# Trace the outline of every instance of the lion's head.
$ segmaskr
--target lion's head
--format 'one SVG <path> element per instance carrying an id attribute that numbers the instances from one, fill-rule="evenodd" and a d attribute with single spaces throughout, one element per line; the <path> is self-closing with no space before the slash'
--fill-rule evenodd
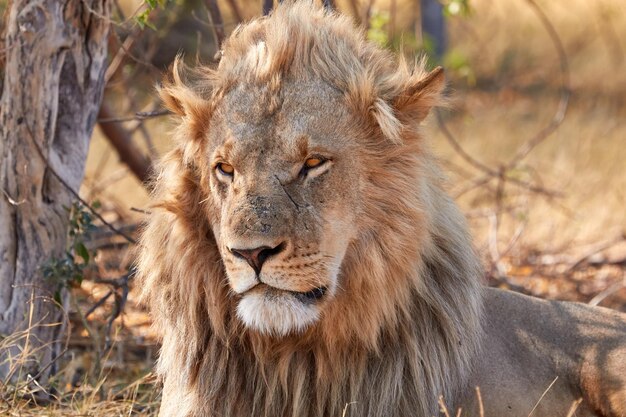
<path id="1" fill-rule="evenodd" d="M 394 63 L 390 56 L 369 46 L 345 27 L 348 23 L 338 18 L 329 25 L 322 12 L 316 10 L 313 16 L 290 28 L 277 28 L 271 19 L 243 27 L 226 42 L 221 63 L 217 70 L 204 80 L 210 93 L 203 97 L 187 90 L 193 101 L 181 94 L 182 84 L 169 84 L 161 90 L 165 101 L 199 132 L 192 132 L 199 144 L 190 159 L 204 179 L 201 191 L 208 220 L 225 268 L 228 284 L 237 300 L 237 315 L 249 328 L 280 335 L 303 330 L 322 316 L 327 304 L 332 303 L 340 285 L 339 273 L 350 244 L 359 238 L 374 238 L 368 233 L 385 219 L 368 219 L 367 199 L 382 198 L 391 201 L 400 195 L 374 196 L 370 194 L 392 191 L 371 186 L 372 180 L 382 175 L 395 175 L 395 170 L 411 163 L 409 155 L 390 160 L 380 156 L 401 150 L 399 142 L 413 134 L 418 124 L 437 99 L 443 80 L 439 68 L 428 76 L 420 66 L 411 69 L 403 63 Z"/>
<path id="2" fill-rule="evenodd" d="M 256 20 L 237 29 L 225 44 L 219 67 L 210 70 L 203 68 L 183 78 L 179 63 L 159 91 L 165 103 L 179 118 L 175 149 L 163 159 L 155 187 L 155 208 L 143 236 L 138 268 L 144 292 L 165 335 L 160 371 L 171 376 L 181 366 L 192 381 L 222 359 L 203 359 L 223 351 L 218 346 L 227 346 L 229 360 L 238 360 L 232 349 L 250 350 L 248 359 L 283 354 L 290 358 L 301 348 L 318 356 L 298 366 L 314 367 L 320 383 L 331 376 L 349 378 L 333 361 L 350 361 L 349 357 L 364 348 L 378 353 L 382 347 L 429 343 L 439 346 L 419 352 L 406 363 L 416 376 L 430 382 L 430 390 L 444 389 L 442 381 L 418 364 L 428 362 L 439 368 L 465 368 L 478 326 L 478 266 L 461 216 L 441 189 L 441 178 L 420 132 L 420 124 L 439 99 L 444 83 L 440 68 L 427 73 L 421 61 L 411 65 L 368 43 L 346 18 L 329 14 L 304 2 L 278 8 L 270 17 Z M 320 391 L 320 402 L 357 388 L 349 384 L 364 383 L 363 374 L 336 392 Z M 291 377 L 282 370 L 263 370 L 263 377 L 286 385 Z M 290 361 L 284 358 L 270 362 L 288 367 Z M 462 353 L 457 347 L 463 339 Z"/>

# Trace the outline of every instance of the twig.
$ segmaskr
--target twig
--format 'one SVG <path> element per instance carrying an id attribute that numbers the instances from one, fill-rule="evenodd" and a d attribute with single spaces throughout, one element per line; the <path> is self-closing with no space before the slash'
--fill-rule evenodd
<path id="1" fill-rule="evenodd" d="M 444 416 L 445 417 L 451 417 L 443 398 L 443 396 L 439 396 L 438 401 L 440 407 L 440 411 Z"/>
<path id="2" fill-rule="evenodd" d="M 496 176 L 496 171 L 479 161 L 466 152 L 453 135 L 447 127 L 443 118 L 441 111 L 438 109 L 435 110 L 436 116 L 439 128 L 455 151 L 458 155 L 470 165 L 478 170 L 491 176 Z"/>
<path id="3" fill-rule="evenodd" d="M 123 288 L 128 286 L 128 282 L 130 274 L 131 273 L 127 274 L 126 274 L 121 277 L 114 279 L 97 278 L 92 281 L 96 283 L 109 285 L 115 288 Z"/>
<path id="4" fill-rule="evenodd" d="M 12 198 L 8 193 L 8 192 L 3 189 L 0 189 L 0 190 L 4 195 L 10 204 L 14 206 L 18 206 L 24 204 L 26 201 L 26 199 L 22 199 L 18 201 Z"/>
<path id="5" fill-rule="evenodd" d="M 114 37 L 116 37 L 121 48 L 127 56 L 137 63 L 156 73 L 160 73 L 162 71 L 153 64 L 150 61 L 154 53 L 149 53 L 145 54 L 146 58 L 141 58 L 134 55 L 121 39 L 116 31 L 112 31 Z M 164 32 L 167 33 L 167 32 L 164 28 Z"/>
<path id="6" fill-rule="evenodd" d="M 205 5 L 208 11 L 209 17 L 213 26 L 213 32 L 215 39 L 216 46 L 218 53 L 221 49 L 223 42 L 225 38 L 224 25 L 222 16 L 216 0 L 205 0 Z"/>
<path id="7" fill-rule="evenodd" d="M 111 290 L 108 292 L 93 305 L 90 307 L 84 315 L 85 318 L 87 318 L 98 308 L 104 304 L 113 293 L 115 291 Z"/>
<path id="8" fill-rule="evenodd" d="M 95 353 L 96 368 L 99 372 L 101 368 L 102 349 L 101 348 L 100 341 L 96 332 L 92 329 L 87 320 L 85 315 L 81 312 L 80 307 L 76 298 L 70 292 L 70 297 L 72 301 L 73 306 L 77 313 L 83 326 L 92 340 Z"/>
<path id="9" fill-rule="evenodd" d="M 100 124 L 115 123 L 127 122 L 132 121 L 143 120 L 169 115 L 172 113 L 168 110 L 162 108 L 161 110 L 157 110 L 145 112 L 136 112 L 133 116 L 117 117 L 110 117 L 100 118 L 96 121 Z"/>
<path id="10" fill-rule="evenodd" d="M 582 402 L 584 398 L 580 398 L 575 401 L 572 404 L 566 416 L 567 417 L 572 417 L 574 416 L 577 409 Z"/>
<path id="11" fill-rule="evenodd" d="M 115 124 L 100 124 L 103 133 L 116 150 L 121 160 L 129 167 L 132 172 L 142 183 L 147 184 L 150 175 L 151 167 L 151 162 L 132 142 L 132 138 L 129 132 L 123 126 Z M 111 112 L 106 102 L 102 102 L 99 112 L 100 119 L 111 119 Z"/>
<path id="12" fill-rule="evenodd" d="M 106 85 L 115 74 L 124 60 L 125 55 L 127 55 L 126 51 L 130 48 L 137 39 L 137 35 L 138 31 L 136 30 L 135 32 L 127 36 L 126 38 L 120 46 L 120 47 L 108 66 L 105 73 L 105 83 Z M 120 40 L 118 36 L 114 36 L 118 41 Z"/>
<path id="13" fill-rule="evenodd" d="M 489 249 L 490 255 L 492 259 L 492 266 L 491 270 L 496 271 L 498 275 L 498 279 L 503 279 L 506 275 L 506 271 L 504 267 L 501 263 L 501 257 L 499 252 L 498 243 L 498 236 L 499 223 L 498 216 L 497 212 L 493 211 L 488 217 L 489 221 Z"/>
<path id="14" fill-rule="evenodd" d="M 143 214 L 150 215 L 151 213 L 150 211 L 134 207 L 130 207 L 130 210 L 136 212 Z"/>
<path id="15" fill-rule="evenodd" d="M 129 290 L 128 282 L 130 274 L 125 275 L 125 281 L 122 287 L 122 294 L 120 295 L 115 291 L 115 308 L 109 319 L 107 323 L 107 330 L 105 336 L 105 351 L 108 351 L 112 347 L 111 338 L 111 331 L 113 323 L 117 317 L 121 314 L 124 308 L 127 301 Z"/>
<path id="16" fill-rule="evenodd" d="M 88 11 L 88 13 L 105 22 L 110 25 L 118 26 L 122 26 L 126 23 L 124 22 L 117 22 L 113 20 L 107 15 L 101 13 L 92 8 L 86 0 L 81 0 L 81 2 L 86 10 Z"/>
<path id="17" fill-rule="evenodd" d="M 524 158 L 538 145 L 542 142 L 561 125 L 565 117 L 568 106 L 571 93 L 570 86 L 569 65 L 565 49 L 559 36 L 556 30 L 546 15 L 534 0 L 525 0 L 529 5 L 539 19 L 549 35 L 556 50 L 559 59 L 561 76 L 562 80 L 560 100 L 556 111 L 550 123 L 539 132 L 523 146 L 519 149 L 515 156 L 510 161 L 506 167 L 510 168 L 515 166 Z"/>
<path id="18" fill-rule="evenodd" d="M 480 388 L 479 386 L 476 386 L 475 389 L 477 397 L 479 409 L 479 417 L 485 417 L 484 408 L 484 406 L 481 393 Z"/>
<path id="19" fill-rule="evenodd" d="M 575 261 L 571 265 L 565 272 L 565 274 L 571 273 L 573 271 L 589 260 L 592 256 L 598 253 L 606 250 L 618 244 L 626 241 L 626 232 L 617 237 L 599 246 L 593 248 L 581 256 Z"/>
<path id="20" fill-rule="evenodd" d="M 615 283 L 610 286 L 592 298 L 588 303 L 588 304 L 592 306 L 596 306 L 600 304 L 603 300 L 624 288 L 626 288 L 626 272 L 624 272 L 622 280 Z"/>
<path id="21" fill-rule="evenodd" d="M 557 375 L 554 379 L 542 394 L 538 400 L 535 405 L 530 412 L 529 411 L 528 417 L 530 417 L 535 410 L 548 392 L 557 381 L 559 377 Z"/>
<path id="22" fill-rule="evenodd" d="M 342 415 L 342 417 L 346 417 L 347 413 L 347 411 L 350 405 L 356 404 L 356 401 L 354 401 L 352 402 L 346 403 L 343 410 Z"/>
<path id="23" fill-rule="evenodd" d="M 505 257 L 513 248 L 519 239 L 522 235 L 526 226 L 527 226 L 528 220 L 526 219 L 517 227 L 513 235 L 510 239 L 504 251 L 501 251 L 500 254 L 501 257 Z"/>
<path id="24" fill-rule="evenodd" d="M 137 242 L 132 238 L 118 229 L 107 221 L 88 203 L 75 191 L 69 185 L 56 171 L 50 164 L 36 140 L 34 135 L 29 125 L 25 123 L 26 128 L 40 157 L 49 171 L 63 186 L 68 192 L 82 204 L 97 218 L 107 227 L 112 231 L 126 239 L 129 243 L 136 244 Z"/>

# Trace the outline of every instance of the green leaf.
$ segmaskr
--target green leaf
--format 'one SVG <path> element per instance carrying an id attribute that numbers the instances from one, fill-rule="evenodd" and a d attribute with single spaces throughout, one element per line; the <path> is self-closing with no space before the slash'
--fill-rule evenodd
<path id="1" fill-rule="evenodd" d="M 80 273 L 75 273 L 72 278 L 71 282 L 69 282 L 69 283 L 71 287 L 80 287 L 84 278 L 84 276 Z"/>
<path id="2" fill-rule="evenodd" d="M 75 250 L 76 254 L 80 256 L 84 261 L 85 264 L 89 263 L 90 258 L 90 254 L 85 246 L 82 242 L 76 242 L 75 246 Z"/>
<path id="3" fill-rule="evenodd" d="M 135 18 L 136 23 L 137 23 L 142 30 L 145 29 L 147 20 L 147 16 L 149 15 L 149 10 L 145 10 L 145 11 L 137 15 Z"/>
<path id="4" fill-rule="evenodd" d="M 56 302 L 60 305 L 62 304 L 61 295 L 61 294 L 60 290 L 56 290 L 53 297 Z"/>
<path id="5" fill-rule="evenodd" d="M 369 28 L 367 32 L 367 36 L 368 40 L 372 41 L 382 47 L 387 47 L 389 40 L 387 30 L 387 26 L 389 22 L 390 18 L 388 13 L 382 12 L 374 11 L 370 17 Z"/>
<path id="6" fill-rule="evenodd" d="M 156 30 L 156 26 L 149 21 L 149 19 L 150 9 L 147 9 L 135 17 L 136 22 L 142 30 L 146 27 L 147 27 L 153 30 Z"/>

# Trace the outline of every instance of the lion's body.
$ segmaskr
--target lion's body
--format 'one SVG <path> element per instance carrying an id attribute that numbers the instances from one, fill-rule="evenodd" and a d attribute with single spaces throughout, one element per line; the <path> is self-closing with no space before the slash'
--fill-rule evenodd
<path id="1" fill-rule="evenodd" d="M 538 417 L 565 415 L 570 403 L 580 397 L 586 398 L 577 415 L 624 417 L 626 319 L 614 312 L 539 301 L 483 288 L 481 284 L 481 268 L 461 214 L 446 193 L 436 162 L 419 132 L 419 123 L 437 101 L 443 82 L 440 71 L 426 74 L 420 66 L 411 68 L 371 45 L 344 19 L 301 4 L 281 7 L 269 18 L 257 20 L 236 31 L 226 44 L 219 69 L 204 74 L 195 88 L 186 87 L 177 74 L 160 92 L 167 106 L 182 117 L 176 133 L 177 147 L 163 159 L 155 186 L 155 207 L 143 236 L 138 265 L 140 281 L 164 340 L 157 371 L 165 378 L 161 416 L 187 417 L 240 416 L 292 417 L 342 416 L 388 417 L 437 415 L 439 395 L 451 408 L 464 407 L 466 416 L 479 414 L 473 386 L 481 385 L 486 417 L 526 416 L 554 378 L 559 377 L 532 415 Z"/>
<path id="2" fill-rule="evenodd" d="M 626 321 L 624 315 L 608 309 L 590 307 L 582 304 L 547 301 L 494 289 L 486 291 L 484 299 L 485 310 L 484 331 L 482 351 L 472 376 L 468 382 L 467 399 L 457 402 L 478 416 L 478 407 L 475 394 L 469 389 L 474 386 L 480 386 L 486 416 L 527 416 L 537 403 L 533 416 L 565 416 L 574 402 L 583 399 L 574 415 L 579 417 L 596 416 L 626 416 Z"/>

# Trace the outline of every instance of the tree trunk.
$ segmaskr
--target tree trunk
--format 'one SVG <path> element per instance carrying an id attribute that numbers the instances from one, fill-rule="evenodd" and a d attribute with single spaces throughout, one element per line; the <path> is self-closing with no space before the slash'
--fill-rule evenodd
<path id="1" fill-rule="evenodd" d="M 40 268 L 53 258 L 60 258 L 65 250 L 68 213 L 73 197 L 52 172 L 56 172 L 73 190 L 78 190 L 82 180 L 90 137 L 96 120 L 103 91 L 110 4 L 109 0 L 11 0 L 6 15 L 4 50 L 6 54 L 2 97 L 0 105 L 0 379 L 11 378 L 28 373 L 43 380 L 54 370 L 54 361 L 61 348 L 65 323 L 63 309 L 52 300 L 59 283 L 46 281 Z M 21 363 L 14 355 L 21 352 Z"/>
<path id="2" fill-rule="evenodd" d="M 446 24 L 442 4 L 437 0 L 421 0 L 421 27 L 423 34 L 422 34 L 426 41 L 432 43 L 432 52 L 439 61 L 442 60 L 447 48 L 447 41 Z"/>

